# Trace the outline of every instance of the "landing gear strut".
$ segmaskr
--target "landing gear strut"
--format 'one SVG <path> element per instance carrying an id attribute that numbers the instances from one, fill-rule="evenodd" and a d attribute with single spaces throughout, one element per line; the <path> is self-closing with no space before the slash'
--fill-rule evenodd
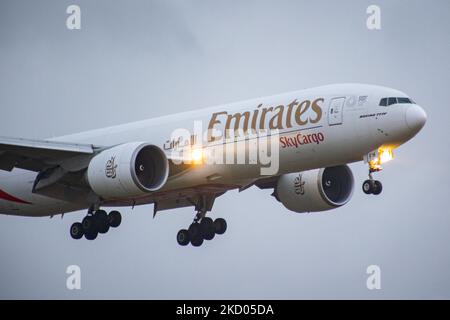
<path id="1" fill-rule="evenodd" d="M 190 225 L 188 229 L 182 229 L 177 234 L 177 241 L 180 246 L 187 246 L 190 242 L 195 247 L 201 246 L 205 240 L 212 240 L 216 234 L 219 235 L 224 234 L 227 228 L 226 221 L 222 218 L 218 218 L 214 220 L 209 217 L 206 217 L 206 213 L 211 210 L 214 200 L 214 196 L 201 196 L 196 206 L 197 213 L 192 224 Z"/>
<path id="2" fill-rule="evenodd" d="M 97 238 L 98 234 L 104 234 L 108 232 L 111 227 L 115 228 L 119 226 L 121 222 L 121 216 L 120 212 L 116 211 L 112 211 L 108 214 L 103 210 L 94 210 L 96 211 L 90 209 L 86 217 L 80 222 L 73 223 L 70 229 L 70 234 L 73 239 L 80 239 L 84 236 L 87 240 L 93 240 Z"/>

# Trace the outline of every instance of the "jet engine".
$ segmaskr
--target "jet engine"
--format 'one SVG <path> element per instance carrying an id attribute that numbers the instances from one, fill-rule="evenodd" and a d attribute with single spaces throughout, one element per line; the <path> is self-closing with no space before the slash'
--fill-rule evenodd
<path id="1" fill-rule="evenodd" d="M 311 170 L 303 172 L 282 175 L 278 180 L 275 189 L 275 197 L 288 209 L 297 213 L 323 211 L 339 207 L 347 203 L 350 199 L 352 195 L 354 186 L 354 180 L 352 172 L 347 165 L 343 165 L 333 167 Z"/>
<path id="2" fill-rule="evenodd" d="M 91 159 L 87 172 L 87 180 L 90 186 L 95 193 L 105 199 L 134 197 L 158 190 L 164 185 L 168 178 L 169 168 L 168 160 L 164 152 L 157 146 L 142 142 L 134 142 L 120 145 L 104 150 Z"/>

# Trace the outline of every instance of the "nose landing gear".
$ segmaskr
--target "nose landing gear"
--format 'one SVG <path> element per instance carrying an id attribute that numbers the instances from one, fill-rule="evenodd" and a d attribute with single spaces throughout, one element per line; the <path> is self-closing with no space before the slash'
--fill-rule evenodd
<path id="1" fill-rule="evenodd" d="M 365 194 L 369 194 L 378 195 L 382 192 L 383 187 L 381 182 L 373 179 L 372 172 L 375 172 L 371 170 L 370 169 L 369 175 L 369 179 L 364 181 L 362 185 L 362 189 Z"/>
<path id="2" fill-rule="evenodd" d="M 382 191 L 383 187 L 381 182 L 373 179 L 372 173 L 377 172 L 382 170 L 382 164 L 386 163 L 394 158 L 393 152 L 393 148 L 388 146 L 382 146 L 375 150 L 364 156 L 364 160 L 369 166 L 369 179 L 364 181 L 362 185 L 362 189 L 364 193 L 369 194 L 379 195 Z"/>
<path id="3" fill-rule="evenodd" d="M 116 211 L 112 211 L 108 214 L 103 210 L 89 210 L 87 216 L 80 222 L 73 223 L 70 229 L 70 234 L 73 239 L 81 239 L 84 235 L 87 240 L 92 240 L 96 239 L 99 233 L 104 234 L 108 232 L 111 227 L 115 228 L 119 226 L 121 222 L 121 216 L 120 212 Z"/>
<path id="4" fill-rule="evenodd" d="M 370 179 L 363 182 L 362 188 L 364 193 L 369 194 L 379 195 L 382 191 L 382 184 L 380 181 L 376 180 L 370 180 Z"/>

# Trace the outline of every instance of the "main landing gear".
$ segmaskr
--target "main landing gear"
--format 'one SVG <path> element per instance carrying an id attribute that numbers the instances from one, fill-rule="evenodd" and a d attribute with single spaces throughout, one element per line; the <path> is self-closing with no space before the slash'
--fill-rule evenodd
<path id="1" fill-rule="evenodd" d="M 216 195 L 206 194 L 199 197 L 195 206 L 197 213 L 192 224 L 190 225 L 188 229 L 182 229 L 177 234 L 177 241 L 180 246 L 187 246 L 190 242 L 195 247 L 201 246 L 205 240 L 212 240 L 216 234 L 219 235 L 224 234 L 227 228 L 227 222 L 222 218 L 218 218 L 213 221 L 210 217 L 206 217 L 206 213 L 212 210 L 213 205 Z"/>
<path id="2" fill-rule="evenodd" d="M 112 211 L 108 214 L 103 210 L 96 210 L 95 212 L 89 211 L 87 216 L 80 222 L 73 223 L 70 229 L 70 234 L 73 239 L 81 239 L 84 235 L 87 240 L 92 240 L 96 239 L 99 233 L 104 234 L 109 231 L 110 227 L 114 228 L 118 227 L 121 223 L 121 216 L 120 212 L 116 211 Z"/>
<path id="3" fill-rule="evenodd" d="M 362 189 L 365 194 L 369 194 L 378 195 L 382 192 L 382 184 L 380 181 L 376 180 L 373 179 L 372 174 L 374 171 L 370 170 L 369 173 L 369 179 L 364 181 L 362 185 Z"/>
<path id="4" fill-rule="evenodd" d="M 209 217 L 204 217 L 200 219 L 200 220 L 196 218 L 189 228 L 180 230 L 177 235 L 177 241 L 179 245 L 184 246 L 188 245 L 190 242 L 194 247 L 198 247 L 203 244 L 204 240 L 212 240 L 216 234 L 220 235 L 224 234 L 227 228 L 226 220 L 222 218 L 218 218 L 214 221 Z"/>
<path id="5" fill-rule="evenodd" d="M 225 219 L 219 218 L 213 221 L 214 220 L 206 216 L 206 212 L 211 211 L 213 206 L 216 195 L 212 194 L 205 194 L 200 196 L 199 196 L 195 204 L 195 210 L 197 211 L 194 220 L 188 229 L 183 229 L 177 232 L 177 241 L 180 246 L 186 246 L 190 243 L 195 247 L 200 247 L 205 240 L 212 240 L 218 234 L 224 234 L 227 229 L 227 223 Z"/>

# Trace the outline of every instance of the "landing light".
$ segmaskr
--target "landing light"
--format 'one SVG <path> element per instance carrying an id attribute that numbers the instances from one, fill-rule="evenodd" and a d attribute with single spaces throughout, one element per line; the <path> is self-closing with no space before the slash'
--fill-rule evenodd
<path id="1" fill-rule="evenodd" d="M 369 162 L 370 166 L 370 167 L 373 171 L 377 171 L 381 170 L 381 165 L 393 159 L 393 149 L 389 148 L 379 148 L 377 151 L 377 155 L 374 159 Z"/>
<path id="2" fill-rule="evenodd" d="M 392 149 L 381 149 L 381 151 L 379 151 L 379 160 L 380 164 L 386 163 L 387 162 L 393 159 L 393 154 Z"/>
<path id="3" fill-rule="evenodd" d="M 193 149 L 191 152 L 191 161 L 195 164 L 201 164 L 203 161 L 203 153 L 202 149 Z"/>

